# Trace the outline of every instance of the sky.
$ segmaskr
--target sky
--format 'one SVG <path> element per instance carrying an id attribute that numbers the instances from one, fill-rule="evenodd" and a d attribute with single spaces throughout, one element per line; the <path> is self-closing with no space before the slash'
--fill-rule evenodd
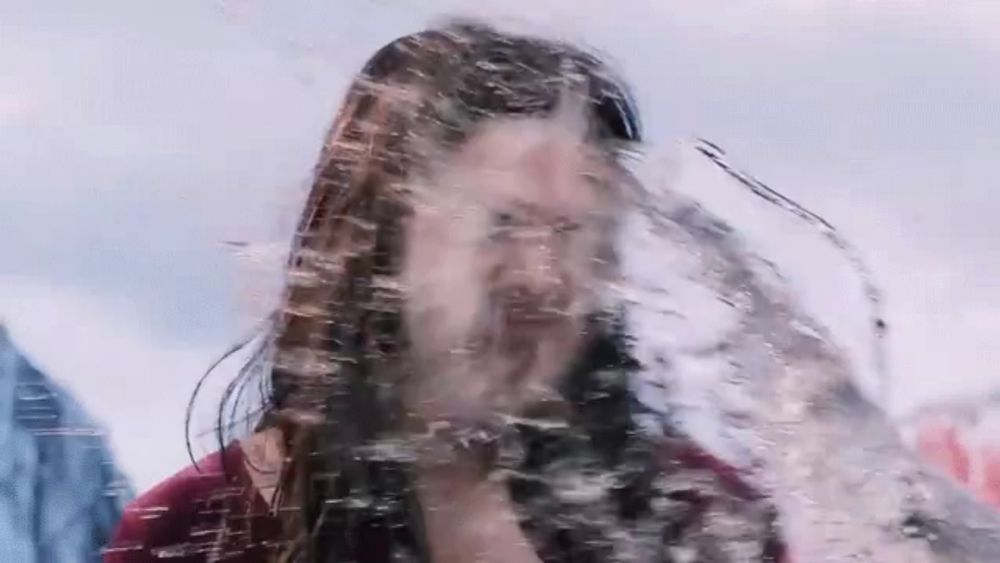
<path id="1" fill-rule="evenodd" d="M 883 0 L 741 1 L 594 0 L 508 1 L 502 7 L 460 0 L 226 0 L 40 2 L 0 0 L 0 318 L 29 356 L 72 390 L 109 427 L 116 453 L 141 490 L 185 464 L 183 417 L 189 393 L 209 363 L 250 329 L 271 304 L 283 254 L 321 139 L 350 77 L 377 47 L 448 12 L 490 16 L 504 25 L 579 40 L 607 54 L 634 86 L 654 154 L 678 138 L 705 137 L 724 147 L 730 161 L 832 221 L 858 246 L 887 295 L 893 387 L 887 405 L 897 413 L 931 402 L 980 395 L 1000 385 L 1000 195 L 993 167 L 1000 144 L 1000 6 L 986 1 Z M 239 255 L 225 241 L 248 241 L 261 250 Z M 238 362 L 225 363 L 210 389 L 222 386 Z M 211 412 L 211 390 L 199 412 Z"/>

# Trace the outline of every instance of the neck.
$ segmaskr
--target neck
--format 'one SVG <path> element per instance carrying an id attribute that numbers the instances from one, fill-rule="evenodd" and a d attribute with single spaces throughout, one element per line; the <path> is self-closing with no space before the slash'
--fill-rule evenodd
<path id="1" fill-rule="evenodd" d="M 258 432 L 243 440 L 239 444 L 244 455 L 247 472 L 256 491 L 269 506 L 273 506 L 274 498 L 278 488 L 283 465 L 284 452 L 282 432 L 277 428 L 269 428 Z"/>
<path id="2" fill-rule="evenodd" d="M 512 502 L 503 483 L 483 478 L 477 467 L 458 464 L 445 467 L 426 468 L 418 471 L 415 482 L 428 547 L 433 561 L 437 563 L 539 563 L 540 559 L 520 528 Z"/>

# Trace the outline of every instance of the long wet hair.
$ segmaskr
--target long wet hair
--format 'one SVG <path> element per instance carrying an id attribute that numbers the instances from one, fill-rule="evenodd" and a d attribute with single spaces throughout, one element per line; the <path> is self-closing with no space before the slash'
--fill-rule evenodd
<path id="1" fill-rule="evenodd" d="M 244 374 L 262 369 L 268 383 L 267 402 L 258 429 L 280 428 L 286 456 L 275 501 L 282 519 L 282 560 L 333 562 L 430 561 L 405 460 L 372 453 L 383 438 L 400 429 L 405 415 L 395 392 L 410 374 L 398 276 L 404 247 L 403 224 L 410 211 L 406 179 L 425 170 L 430 146 L 436 155 L 459 147 L 477 125 L 496 116 L 548 117 L 554 113 L 571 80 L 573 89 L 586 93 L 587 140 L 613 162 L 622 162 L 641 142 L 639 117 L 629 90 L 598 57 L 565 43 L 504 33 L 479 23 L 457 22 L 397 39 L 376 52 L 352 84 L 325 140 L 291 252 L 282 307 Z M 523 528 L 543 561 L 590 562 L 625 557 L 619 530 L 650 515 L 656 476 L 663 467 L 637 437 L 627 375 L 638 367 L 630 356 L 620 314 L 609 310 L 591 320 L 586 347 L 562 381 L 561 392 L 569 409 L 566 426 L 515 425 L 496 440 L 494 465 L 509 468 L 508 486 Z M 583 507 L 561 488 L 582 478 L 606 481 L 609 493 Z M 663 547 L 664 526 L 675 526 L 682 510 L 660 517 L 655 531 L 644 531 L 651 543 Z"/>

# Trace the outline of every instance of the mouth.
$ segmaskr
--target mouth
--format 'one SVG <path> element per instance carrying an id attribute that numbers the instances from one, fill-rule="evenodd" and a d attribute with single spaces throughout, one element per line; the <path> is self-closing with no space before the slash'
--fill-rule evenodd
<path id="1" fill-rule="evenodd" d="M 548 310 L 543 310 L 535 308 L 529 308 L 509 307 L 504 312 L 504 323 L 507 327 L 512 328 L 541 329 L 563 324 L 567 321 L 568 316 L 564 311 Z"/>

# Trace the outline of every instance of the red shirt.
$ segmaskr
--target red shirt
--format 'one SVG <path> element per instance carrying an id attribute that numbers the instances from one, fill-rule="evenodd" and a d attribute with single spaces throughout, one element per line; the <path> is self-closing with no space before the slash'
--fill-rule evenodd
<path id="1" fill-rule="evenodd" d="M 244 454 L 237 443 L 208 456 L 161 483 L 141 496 L 128 507 L 104 557 L 105 563 L 199 563 L 209 560 L 246 563 L 262 562 L 280 539 L 280 523 L 254 488 L 246 468 Z"/>
<path id="2" fill-rule="evenodd" d="M 246 469 L 244 453 L 236 442 L 224 450 L 210 455 L 166 480 L 141 496 L 128 507 L 104 557 L 105 563 L 202 563 L 206 561 L 223 561 L 227 563 L 262 563 L 268 560 L 267 555 L 280 547 L 280 522 L 257 492 Z M 757 495 L 740 477 L 735 469 L 693 445 L 664 449 L 664 462 L 678 462 L 688 467 L 706 469 L 717 475 L 723 487 L 739 497 L 751 498 Z M 783 555 L 776 553 L 778 561 L 788 561 Z"/>

